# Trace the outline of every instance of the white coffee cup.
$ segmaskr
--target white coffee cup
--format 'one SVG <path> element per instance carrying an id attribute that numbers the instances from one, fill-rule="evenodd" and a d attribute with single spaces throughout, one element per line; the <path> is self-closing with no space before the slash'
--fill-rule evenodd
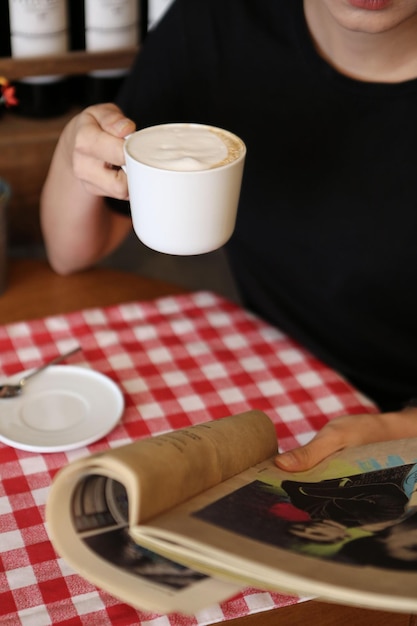
<path id="1" fill-rule="evenodd" d="M 228 131 L 208 125 L 185 123 L 172 123 L 144 128 L 126 138 L 124 149 L 126 164 L 123 168 L 127 174 L 130 204 L 134 230 L 141 241 L 150 248 L 162 252 L 177 255 L 193 255 L 205 253 L 220 248 L 232 235 L 235 225 L 246 151 L 245 143 L 238 137 Z"/>

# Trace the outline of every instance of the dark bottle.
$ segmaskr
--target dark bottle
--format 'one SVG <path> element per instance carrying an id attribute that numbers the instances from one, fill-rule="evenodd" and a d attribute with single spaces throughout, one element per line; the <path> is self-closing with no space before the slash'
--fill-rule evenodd
<path id="1" fill-rule="evenodd" d="M 149 4 L 149 0 L 139 0 L 139 8 L 140 14 L 139 12 L 140 17 L 139 22 L 139 40 L 141 44 L 144 40 L 148 31 L 148 18 Z"/>
<path id="2" fill-rule="evenodd" d="M 141 21 L 141 10 L 142 0 L 114 0 L 110 2 L 106 0 L 84 0 L 85 36 L 85 48 L 87 52 L 116 50 L 139 45 L 142 30 Z M 128 71 L 124 68 L 107 70 L 96 70 L 89 73 L 87 77 L 85 93 L 85 103 L 89 105 L 113 100 Z"/>
<path id="3" fill-rule="evenodd" d="M 70 51 L 85 51 L 85 17 L 84 0 L 69 0 L 69 14 L 70 36 Z M 77 74 L 69 77 L 69 88 L 70 92 L 69 96 L 71 101 L 74 105 L 81 106 L 86 105 L 86 84 L 87 78 L 85 74 Z"/>
<path id="4" fill-rule="evenodd" d="M 69 28 L 67 4 L 67 0 L 8 0 L 9 12 L 11 51 L 12 57 L 25 57 L 48 56 L 67 52 L 69 48 Z M 59 75 L 51 76 L 33 76 L 25 78 L 16 82 L 16 95 L 19 103 L 15 111 L 26 116 L 40 118 L 57 116 L 62 114 L 69 108 L 67 78 Z"/>
<path id="5" fill-rule="evenodd" d="M 0 57 L 10 57 L 11 55 L 10 27 L 8 2 L 0 2 Z"/>
<path id="6" fill-rule="evenodd" d="M 69 0 L 69 12 L 70 34 L 70 50 L 85 50 L 85 19 L 84 0 Z"/>

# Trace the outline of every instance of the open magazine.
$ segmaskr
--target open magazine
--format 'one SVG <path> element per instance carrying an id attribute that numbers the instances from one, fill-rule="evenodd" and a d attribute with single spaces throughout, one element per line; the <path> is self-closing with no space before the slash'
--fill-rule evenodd
<path id="1" fill-rule="evenodd" d="M 278 447 L 273 423 L 262 411 L 250 411 L 142 440 L 73 462 L 58 473 L 53 482 L 46 507 L 48 533 L 59 554 L 78 572 L 93 583 L 135 607 L 165 613 L 175 611 L 191 613 L 232 596 L 246 585 L 364 607 L 417 613 L 417 438 L 348 449 L 331 457 L 309 472 L 290 474 L 278 469 L 272 461 Z"/>

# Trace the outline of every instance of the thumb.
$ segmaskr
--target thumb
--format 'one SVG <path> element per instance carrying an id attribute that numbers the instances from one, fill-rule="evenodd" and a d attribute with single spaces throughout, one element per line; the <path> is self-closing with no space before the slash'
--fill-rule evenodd
<path id="1" fill-rule="evenodd" d="M 308 470 L 333 453 L 341 449 L 340 440 L 331 433 L 319 433 L 308 444 L 277 455 L 275 459 L 275 463 L 279 468 L 289 472 L 298 472 Z"/>

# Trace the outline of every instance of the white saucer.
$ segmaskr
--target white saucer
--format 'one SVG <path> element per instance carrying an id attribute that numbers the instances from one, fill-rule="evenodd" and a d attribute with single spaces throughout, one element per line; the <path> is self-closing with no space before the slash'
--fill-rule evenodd
<path id="1" fill-rule="evenodd" d="M 121 390 L 111 379 L 104 375 L 88 368 L 67 365 L 50 367 L 28 382 L 19 397 L 0 399 L 0 441 L 21 450 L 46 453 L 70 450 L 90 444 L 108 434 L 119 421 L 124 409 L 124 400 Z M 18 375 L 7 379 L 7 382 L 17 382 L 23 375 L 21 371 Z"/>

